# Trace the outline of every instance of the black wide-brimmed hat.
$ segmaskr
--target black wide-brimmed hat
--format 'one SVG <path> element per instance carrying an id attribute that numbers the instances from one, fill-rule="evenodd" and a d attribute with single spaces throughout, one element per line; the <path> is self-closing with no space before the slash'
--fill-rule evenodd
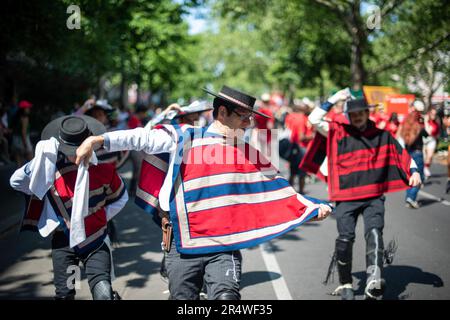
<path id="1" fill-rule="evenodd" d="M 73 156 L 76 154 L 76 150 L 86 138 L 92 135 L 100 135 L 106 132 L 106 127 L 93 117 L 81 115 L 79 116 L 72 115 L 64 116 L 56 119 L 47 124 L 41 134 L 41 139 L 46 140 L 52 137 L 56 138 L 60 142 L 58 150 L 67 156 Z"/>
<path id="2" fill-rule="evenodd" d="M 270 118 L 270 116 L 257 111 L 253 108 L 256 100 L 256 98 L 234 89 L 224 85 L 218 94 L 211 92 L 205 88 L 203 88 L 204 91 L 216 97 L 224 100 L 236 106 L 246 109 L 263 117 Z"/>
<path id="3" fill-rule="evenodd" d="M 360 98 L 362 99 L 347 100 L 345 105 L 344 112 L 346 113 L 364 110 L 366 110 L 370 107 L 364 98 Z"/>

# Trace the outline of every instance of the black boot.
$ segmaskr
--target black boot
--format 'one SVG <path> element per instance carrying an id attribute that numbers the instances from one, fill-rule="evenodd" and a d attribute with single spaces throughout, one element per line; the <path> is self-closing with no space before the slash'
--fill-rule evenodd
<path id="1" fill-rule="evenodd" d="M 338 272 L 339 276 L 339 280 L 341 285 L 342 289 L 339 289 L 342 300 L 353 300 L 354 298 L 352 286 L 352 276 L 351 272 L 352 266 L 352 253 L 353 241 L 346 239 L 339 239 L 339 237 L 336 241 L 336 255 Z"/>
<path id="2" fill-rule="evenodd" d="M 366 235 L 366 255 L 367 277 L 365 292 L 366 299 L 381 299 L 385 289 L 385 282 L 382 278 L 383 265 L 384 259 L 384 246 L 383 242 L 382 233 L 379 229 L 374 228 L 369 231 Z"/>

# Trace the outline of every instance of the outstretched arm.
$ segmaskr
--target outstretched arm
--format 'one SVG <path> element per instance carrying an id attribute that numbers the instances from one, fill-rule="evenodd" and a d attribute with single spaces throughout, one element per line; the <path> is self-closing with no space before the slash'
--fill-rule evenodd
<path id="1" fill-rule="evenodd" d="M 78 148 L 76 154 L 77 154 L 76 163 L 77 165 L 83 161 L 90 158 L 94 149 L 101 146 L 109 152 L 129 150 L 143 151 L 148 154 L 155 154 L 175 151 L 176 144 L 170 133 L 165 129 L 156 129 L 150 130 L 143 128 L 137 128 L 130 130 L 122 130 L 106 133 L 100 136 L 92 136 L 87 138 Z"/>
<path id="2" fill-rule="evenodd" d="M 29 187 L 30 181 L 30 172 L 29 167 L 30 161 L 23 166 L 16 170 L 13 174 L 10 179 L 10 184 L 11 186 L 14 190 L 22 192 L 26 194 L 31 195 L 32 193 Z"/>

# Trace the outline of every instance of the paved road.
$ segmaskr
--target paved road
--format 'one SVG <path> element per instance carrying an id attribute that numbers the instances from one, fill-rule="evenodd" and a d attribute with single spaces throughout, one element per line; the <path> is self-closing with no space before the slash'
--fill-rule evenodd
<path id="1" fill-rule="evenodd" d="M 385 299 L 450 299 L 450 291 L 447 285 L 450 281 L 450 201 L 450 196 L 445 196 L 443 192 L 446 181 L 446 168 L 436 165 L 433 169 L 436 174 L 424 188 L 419 198 L 423 206 L 419 211 L 404 208 L 403 193 L 392 194 L 387 197 L 386 212 L 385 243 L 395 237 L 399 245 L 394 264 L 384 269 L 388 285 Z M 312 222 L 264 245 L 243 251 L 243 260 L 242 299 L 339 299 L 328 294 L 337 286 L 337 273 L 334 284 L 322 285 L 337 235 L 334 218 L 330 218 L 320 223 Z M 168 299 L 167 284 L 159 277 L 159 268 L 162 255 L 160 249 L 160 232 L 148 215 L 138 208 L 130 201 L 117 220 L 120 242 L 114 251 L 117 278 L 114 282 L 114 287 L 124 299 Z M 29 232 L 18 235 L 10 228 L 0 241 L 0 299 L 51 299 L 54 289 L 52 283 L 52 270 L 49 241 Z M 357 291 L 357 298 L 361 300 L 365 274 L 365 250 L 362 232 L 362 220 L 357 229 L 357 238 L 354 250 L 354 285 Z M 307 195 L 326 199 L 326 186 L 319 182 L 307 186 Z M 11 195 L 0 201 L 16 208 L 10 215 L 20 216 L 20 197 Z M 77 299 L 90 299 L 87 282 L 83 280 L 77 295 Z M 433 197 L 444 197 L 446 201 L 435 201 Z"/>

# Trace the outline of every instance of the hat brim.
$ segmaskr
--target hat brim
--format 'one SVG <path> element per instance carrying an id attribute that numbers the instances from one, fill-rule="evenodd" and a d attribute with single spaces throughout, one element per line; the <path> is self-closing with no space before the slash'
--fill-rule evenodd
<path id="1" fill-rule="evenodd" d="M 201 113 L 213 110 L 213 107 L 210 107 L 203 110 L 195 111 L 193 111 L 185 112 L 180 114 L 179 112 L 175 117 L 174 115 L 173 119 L 175 119 L 180 118 L 188 115 L 197 113 L 201 114 Z"/>
<path id="2" fill-rule="evenodd" d="M 357 107 L 351 110 L 352 111 L 345 110 L 344 113 L 348 113 L 360 111 L 367 110 L 369 110 L 371 106 L 369 105 L 365 105 L 367 106 L 363 106 Z"/>
<path id="3" fill-rule="evenodd" d="M 56 138 L 59 142 L 59 146 L 58 151 L 62 152 L 65 156 L 75 156 L 78 146 L 68 145 L 62 141 L 59 135 L 59 132 L 62 121 L 69 117 L 73 117 L 73 115 L 69 115 L 58 118 L 52 121 L 46 125 L 41 134 L 41 140 L 46 140 L 52 137 Z M 106 132 L 106 128 L 99 121 L 92 117 L 83 115 L 76 116 L 82 118 L 86 123 L 92 135 L 100 135 Z M 94 151 L 98 150 L 101 146 L 97 146 Z"/>
<path id="4" fill-rule="evenodd" d="M 271 118 L 271 117 L 263 113 L 257 111 L 252 108 L 253 107 L 247 106 L 243 106 L 238 104 L 231 100 L 212 92 L 205 88 L 202 88 L 202 90 L 209 94 L 226 101 L 229 102 L 234 105 L 241 108 L 246 109 L 252 112 L 253 113 L 257 114 L 266 118 Z"/>

